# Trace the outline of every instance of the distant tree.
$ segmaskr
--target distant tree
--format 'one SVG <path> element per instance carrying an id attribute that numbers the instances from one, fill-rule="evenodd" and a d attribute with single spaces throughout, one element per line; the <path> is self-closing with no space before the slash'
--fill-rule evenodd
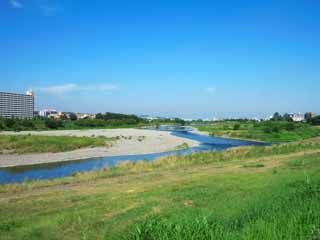
<path id="1" fill-rule="evenodd" d="M 317 117 L 313 117 L 310 121 L 311 124 L 314 125 L 320 125 L 320 116 L 315 116 Z"/>
<path id="2" fill-rule="evenodd" d="M 3 119 L 1 117 L 0 120 L 0 130 L 4 130 L 5 128 L 5 124 Z"/>
<path id="3" fill-rule="evenodd" d="M 56 119 L 48 118 L 50 119 L 46 119 L 45 123 L 46 127 L 50 128 L 51 129 L 57 129 L 59 126 L 58 121 L 54 120 Z"/>
<path id="4" fill-rule="evenodd" d="M 4 120 L 4 122 L 7 128 L 13 128 L 13 127 L 16 123 L 17 120 L 16 119 L 12 117 L 13 118 L 8 118 Z"/>
<path id="5" fill-rule="evenodd" d="M 21 124 L 24 128 L 33 129 L 35 126 L 33 120 L 27 119 L 23 119 L 25 120 L 22 120 Z"/>
<path id="6" fill-rule="evenodd" d="M 77 115 L 74 113 L 70 113 L 70 115 L 69 116 L 71 121 L 76 121 L 77 119 Z"/>
<path id="7" fill-rule="evenodd" d="M 186 124 L 185 120 L 179 118 L 175 118 L 174 121 L 176 123 L 181 125 L 185 125 Z"/>
<path id="8" fill-rule="evenodd" d="M 104 119 L 103 114 L 99 113 L 95 115 L 97 116 L 94 118 L 99 119 Z"/>
<path id="9" fill-rule="evenodd" d="M 294 121 L 293 120 L 288 113 L 285 113 L 283 116 L 283 120 L 290 122 Z"/>
<path id="10" fill-rule="evenodd" d="M 283 120 L 283 119 L 280 113 L 278 112 L 274 113 L 274 114 L 272 118 L 272 120 L 276 121 L 280 121 Z"/>
<path id="11" fill-rule="evenodd" d="M 18 121 L 12 126 L 12 130 L 17 132 L 20 131 L 24 130 L 24 129 L 21 124 L 20 125 Z"/>
<path id="12" fill-rule="evenodd" d="M 294 131 L 296 129 L 296 125 L 292 122 L 288 122 L 287 124 L 286 122 L 285 129 L 288 131 Z"/>
<path id="13" fill-rule="evenodd" d="M 280 126 L 279 126 L 280 124 L 273 121 L 267 121 L 263 123 L 263 131 L 266 133 L 276 133 L 280 132 Z"/>
<path id="14" fill-rule="evenodd" d="M 239 123 L 236 123 L 233 128 L 233 130 L 239 130 L 241 126 Z"/>

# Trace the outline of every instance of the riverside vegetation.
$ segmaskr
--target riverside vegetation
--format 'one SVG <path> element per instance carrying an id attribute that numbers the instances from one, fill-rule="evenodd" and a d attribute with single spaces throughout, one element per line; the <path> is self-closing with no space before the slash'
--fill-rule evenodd
<path id="1" fill-rule="evenodd" d="M 158 126 L 161 124 L 173 124 L 184 125 L 185 121 L 181 119 L 177 118 L 173 119 L 157 119 L 150 121 L 148 121 L 135 115 L 131 115 L 115 113 L 110 113 L 108 112 L 104 114 L 98 113 L 95 119 L 77 119 L 75 114 L 71 115 L 70 119 L 63 118 L 59 119 L 36 117 L 33 119 L 17 119 L 13 118 L 5 119 L 0 118 L 0 131 L 13 131 L 36 130 L 48 130 L 52 129 L 67 130 L 83 129 L 106 128 L 130 128 L 135 127 L 154 126 Z"/>
<path id="2" fill-rule="evenodd" d="M 110 147 L 115 138 L 97 137 L 84 137 L 62 136 L 46 136 L 24 135 L 10 136 L 4 135 L 0 135 L 0 153 L 16 153 L 20 154 L 29 153 L 45 153 L 52 152 L 50 153 L 69 151 L 87 147 Z"/>
<path id="3" fill-rule="evenodd" d="M 320 239 L 320 137 L 295 142 L 264 147 L 239 147 L 220 152 L 195 153 L 185 156 L 171 156 L 158 159 L 152 162 L 123 162 L 114 167 L 94 172 L 79 173 L 67 178 L 4 185 L 0 186 L 0 239 L 158 239 L 312 239 Z"/>
<path id="4" fill-rule="evenodd" d="M 320 127 L 314 125 L 310 123 L 303 123 L 288 121 L 262 121 L 262 122 L 247 120 L 231 120 L 229 121 L 223 121 L 219 122 L 211 123 L 205 125 L 195 126 L 200 131 L 204 131 L 208 133 L 213 136 L 219 136 L 235 138 L 255 140 L 270 142 L 283 142 L 296 141 L 309 138 L 315 137 L 320 135 Z"/>

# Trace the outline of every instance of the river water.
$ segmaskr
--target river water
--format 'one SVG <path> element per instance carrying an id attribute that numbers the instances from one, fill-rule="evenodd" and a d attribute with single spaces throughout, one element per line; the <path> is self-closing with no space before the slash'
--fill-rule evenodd
<path id="1" fill-rule="evenodd" d="M 26 179 L 31 180 L 39 180 L 57 178 L 69 176 L 76 172 L 82 172 L 96 170 L 115 165 L 119 161 L 136 161 L 143 160 L 150 161 L 160 157 L 171 155 L 185 155 L 193 152 L 208 151 L 219 151 L 238 146 L 259 146 L 268 145 L 268 144 L 259 142 L 230 139 L 200 135 L 192 132 L 187 128 L 181 127 L 161 126 L 156 130 L 163 131 L 170 131 L 172 135 L 193 140 L 200 142 L 199 146 L 194 147 L 187 149 L 156 153 L 148 154 L 113 156 L 98 158 L 92 158 L 83 160 L 62 162 L 58 163 L 42 164 L 29 166 L 9 167 L 0 169 L 0 184 L 13 183 L 19 183 L 25 181 Z"/>

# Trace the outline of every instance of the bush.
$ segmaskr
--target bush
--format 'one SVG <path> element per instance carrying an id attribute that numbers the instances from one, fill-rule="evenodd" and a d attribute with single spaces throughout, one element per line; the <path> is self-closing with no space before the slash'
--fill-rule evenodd
<path id="1" fill-rule="evenodd" d="M 292 122 L 288 122 L 287 124 L 286 122 L 285 129 L 288 131 L 294 131 L 296 129 L 296 125 Z"/>
<path id="2" fill-rule="evenodd" d="M 238 122 L 237 124 L 234 125 L 233 130 L 239 130 L 241 126 Z"/>
<path id="3" fill-rule="evenodd" d="M 5 128 L 4 120 L 2 119 L 0 119 L 0 130 L 4 130 Z"/>
<path id="4" fill-rule="evenodd" d="M 17 131 L 21 131 L 24 130 L 22 126 L 17 122 L 12 126 L 12 128 L 13 130 L 17 132 Z"/>
<path id="5" fill-rule="evenodd" d="M 34 122 L 32 120 L 24 119 L 23 121 L 22 119 L 21 125 L 26 128 L 31 128 L 31 129 L 35 127 Z"/>
<path id="6" fill-rule="evenodd" d="M 16 123 L 16 119 L 14 118 L 7 118 L 9 119 L 5 119 L 4 122 L 7 128 L 13 128 L 13 127 Z"/>
<path id="7" fill-rule="evenodd" d="M 56 129 L 60 127 L 63 127 L 64 125 L 62 121 L 60 121 L 53 119 L 50 118 L 46 120 L 45 123 L 46 127 L 50 128 L 51 129 Z"/>
<path id="8" fill-rule="evenodd" d="M 314 125 L 320 125 L 320 116 L 315 116 L 317 117 L 312 118 L 310 121 L 311 124 Z"/>
<path id="9" fill-rule="evenodd" d="M 80 127 L 103 127 L 107 125 L 105 120 L 100 119 L 82 119 L 77 121 L 76 120 L 75 125 L 76 125 Z"/>
<path id="10" fill-rule="evenodd" d="M 72 121 L 76 121 L 77 119 L 77 115 L 73 113 L 71 113 L 70 116 L 70 120 Z"/>

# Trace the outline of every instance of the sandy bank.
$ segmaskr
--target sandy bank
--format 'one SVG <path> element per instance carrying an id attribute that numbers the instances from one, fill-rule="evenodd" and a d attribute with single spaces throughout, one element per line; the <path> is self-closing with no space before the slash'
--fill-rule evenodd
<path id="1" fill-rule="evenodd" d="M 173 150 L 179 145 L 186 143 L 191 147 L 199 144 L 198 142 L 191 140 L 174 136 L 173 136 L 168 132 L 163 132 L 151 130 L 139 129 L 102 129 L 100 130 L 97 129 L 93 130 L 68 130 L 46 131 L 34 131 L 12 132 L 1 132 L 0 134 L 7 135 L 24 135 L 29 134 L 33 135 L 56 136 L 76 136 L 80 137 L 82 136 L 91 137 L 95 136 L 116 137 L 120 137 L 120 139 L 116 141 L 112 147 L 108 148 L 103 147 L 95 148 L 86 148 L 73 151 L 57 153 L 25 154 L 21 155 L 15 154 L 0 154 L 0 167 L 7 167 L 28 165 L 76 160 L 99 157 L 112 156 L 127 155 L 144 154 L 161 152 Z"/>

